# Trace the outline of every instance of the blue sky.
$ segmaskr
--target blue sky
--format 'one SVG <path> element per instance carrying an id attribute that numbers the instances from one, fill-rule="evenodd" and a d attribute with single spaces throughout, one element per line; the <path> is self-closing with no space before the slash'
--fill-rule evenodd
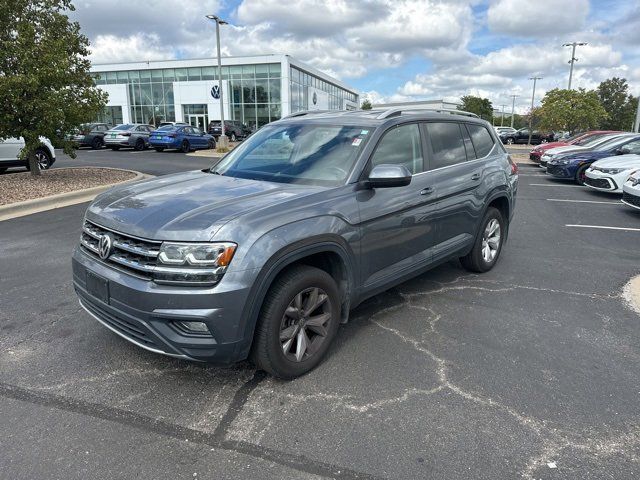
<path id="1" fill-rule="evenodd" d="M 222 42 L 224 55 L 248 55 L 264 53 L 287 53 L 341 79 L 375 102 L 456 97 L 467 94 L 487 96 L 498 106 L 514 94 L 519 95 L 517 107 L 522 112 L 530 102 L 531 83 L 527 78 L 535 74 L 543 77 L 538 86 L 538 101 L 548 89 L 567 86 L 569 50 L 560 46 L 573 40 L 589 42 L 578 50 L 574 82 L 576 87 L 593 88 L 602 80 L 615 76 L 627 77 L 633 94 L 640 93 L 640 2 L 616 0 L 361 0 L 180 0 L 148 0 L 144 2 L 126 2 L 122 0 L 77 0 L 74 15 L 92 42 L 93 60 L 98 63 L 152 59 L 167 59 L 211 56 L 215 47 L 211 25 L 203 18 L 206 13 L 216 13 L 232 23 L 222 29 Z"/>

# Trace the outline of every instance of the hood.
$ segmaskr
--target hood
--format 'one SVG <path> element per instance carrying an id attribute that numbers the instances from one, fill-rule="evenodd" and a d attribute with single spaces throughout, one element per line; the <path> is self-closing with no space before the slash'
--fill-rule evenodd
<path id="1" fill-rule="evenodd" d="M 556 141 L 558 142 L 552 142 L 541 144 L 535 147 L 533 150 L 539 151 L 543 151 L 545 152 L 552 149 L 571 145 L 566 142 L 560 141 Z"/>
<path id="2" fill-rule="evenodd" d="M 601 159 L 596 162 L 594 162 L 593 167 L 606 168 L 623 168 L 627 169 L 636 168 L 640 168 L 640 155 L 632 154 L 627 154 L 623 155 L 609 156 L 608 157 Z"/>
<path id="3" fill-rule="evenodd" d="M 545 154 L 551 155 L 555 155 L 561 153 L 569 153 L 569 152 L 585 150 L 587 148 L 575 145 L 564 145 L 566 146 L 562 146 L 553 148 L 546 150 Z"/>
<path id="4" fill-rule="evenodd" d="M 256 211 L 321 191 L 324 187 L 306 186 L 248 180 L 221 176 L 199 171 L 164 176 L 154 179 L 116 187 L 98 196 L 87 210 L 87 218 L 105 227 L 139 237 L 158 240 L 209 241 L 221 226 L 244 213 Z"/>
<path id="5" fill-rule="evenodd" d="M 560 157 L 561 160 L 570 160 L 574 162 L 585 161 L 595 162 L 597 160 L 608 157 L 612 156 L 611 152 L 603 151 L 594 151 L 589 150 L 585 151 L 572 153 L 567 154 Z"/>

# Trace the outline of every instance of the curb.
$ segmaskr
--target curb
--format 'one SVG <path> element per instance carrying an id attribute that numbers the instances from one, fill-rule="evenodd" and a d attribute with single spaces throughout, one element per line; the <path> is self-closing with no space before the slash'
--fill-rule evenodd
<path id="1" fill-rule="evenodd" d="M 107 169 L 131 172 L 136 174 L 135 178 L 122 182 L 114 183 L 70 192 L 62 193 L 20 202 L 16 202 L 8 205 L 0 206 L 0 221 L 7 220 L 45 211 L 77 204 L 89 201 L 99 194 L 115 186 L 134 182 L 148 178 L 153 177 L 153 175 L 148 175 L 137 171 L 131 170 L 107 167 L 97 167 Z M 70 169 L 75 168 L 88 168 L 86 167 L 69 167 Z"/>
<path id="2" fill-rule="evenodd" d="M 631 308 L 637 313 L 640 314 L 640 275 L 635 277 L 634 277 L 624 286 L 623 293 L 623 297 Z"/>

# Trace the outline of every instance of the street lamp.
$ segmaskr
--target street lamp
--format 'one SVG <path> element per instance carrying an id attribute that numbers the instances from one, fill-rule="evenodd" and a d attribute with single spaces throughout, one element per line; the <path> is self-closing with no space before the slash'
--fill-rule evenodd
<path id="1" fill-rule="evenodd" d="M 215 15 L 206 15 L 206 18 L 210 20 L 215 21 L 216 25 L 217 53 L 218 72 L 219 88 L 220 117 L 221 119 L 221 134 L 218 140 L 218 146 L 221 148 L 228 148 L 228 140 L 225 133 L 224 111 L 223 92 L 222 80 L 221 61 L 220 34 L 219 29 L 220 25 L 225 25 L 229 23 Z"/>
<path id="2" fill-rule="evenodd" d="M 573 42 L 571 43 L 566 43 L 561 46 L 566 47 L 572 47 L 572 55 L 571 60 L 567 63 L 570 63 L 570 72 L 568 86 L 568 90 L 571 90 L 572 76 L 573 72 L 574 62 L 578 60 L 575 57 L 576 46 L 583 46 L 587 45 L 587 42 Z"/>
<path id="3" fill-rule="evenodd" d="M 531 144 L 532 132 L 532 122 L 534 103 L 536 86 L 537 80 L 540 80 L 544 77 L 540 77 L 534 76 L 535 77 L 530 77 L 529 80 L 533 80 L 533 87 L 531 105 L 531 110 L 529 116 L 529 135 L 528 142 L 529 146 Z"/>

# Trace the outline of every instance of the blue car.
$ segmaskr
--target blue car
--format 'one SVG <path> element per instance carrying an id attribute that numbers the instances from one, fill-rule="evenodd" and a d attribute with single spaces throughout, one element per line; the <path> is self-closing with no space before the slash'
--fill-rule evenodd
<path id="1" fill-rule="evenodd" d="M 584 181 L 586 177 L 586 171 L 591 164 L 600 159 L 616 155 L 629 154 L 640 154 L 640 135 L 636 134 L 624 134 L 616 137 L 592 149 L 573 152 L 561 153 L 557 155 L 547 163 L 546 172 L 554 177 L 573 180 L 580 185 L 584 185 Z"/>
<path id="2" fill-rule="evenodd" d="M 160 152 L 166 149 L 176 149 L 186 153 L 192 150 L 205 149 L 211 149 L 215 148 L 216 143 L 213 136 L 202 132 L 198 128 L 187 125 L 165 125 L 151 132 L 149 136 L 149 143 L 151 147 Z"/>

